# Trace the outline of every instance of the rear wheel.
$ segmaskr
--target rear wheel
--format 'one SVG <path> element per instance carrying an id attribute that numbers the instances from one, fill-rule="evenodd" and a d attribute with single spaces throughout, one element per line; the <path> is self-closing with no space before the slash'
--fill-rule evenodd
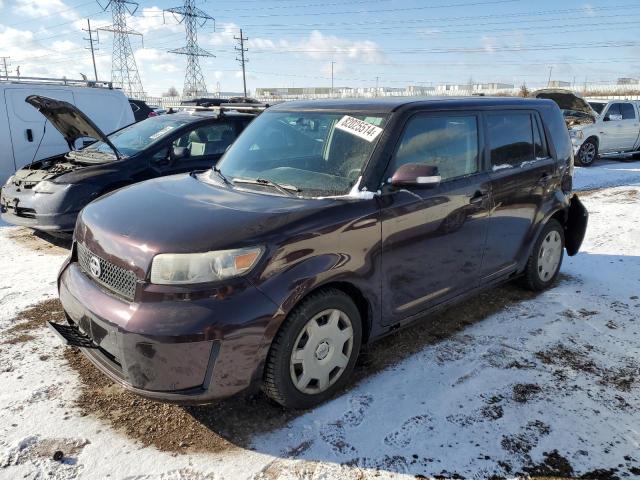
<path id="1" fill-rule="evenodd" d="M 528 260 L 523 277 L 523 282 L 526 287 L 532 290 L 537 291 L 543 290 L 551 286 L 555 281 L 559 273 L 562 261 L 564 248 L 564 231 L 561 224 L 556 219 L 550 219 L 545 226 L 535 244 L 531 255 Z"/>
<path id="2" fill-rule="evenodd" d="M 598 147 L 596 141 L 592 139 L 587 139 L 581 146 L 578 152 L 576 159 L 578 164 L 585 167 L 590 166 L 594 163 L 597 158 L 598 154 Z"/>
<path id="3" fill-rule="evenodd" d="M 353 369 L 360 349 L 362 334 L 361 318 L 358 309 L 349 296 L 337 289 L 327 289 L 311 295 L 293 310 L 274 339 L 266 364 L 263 388 L 268 396 L 285 407 L 296 408 L 308 408 L 324 401 L 345 385 Z"/>

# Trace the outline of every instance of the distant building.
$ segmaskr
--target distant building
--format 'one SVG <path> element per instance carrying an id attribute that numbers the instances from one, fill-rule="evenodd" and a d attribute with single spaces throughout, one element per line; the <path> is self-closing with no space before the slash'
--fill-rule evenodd
<path id="1" fill-rule="evenodd" d="M 617 79 L 617 85 L 634 85 L 640 83 L 640 81 L 636 78 L 626 77 L 622 77 Z"/>
<path id="2" fill-rule="evenodd" d="M 429 86 L 417 86 L 411 85 L 406 88 L 407 94 L 413 96 L 422 96 L 435 95 L 436 91 L 435 87 Z"/>
<path id="3" fill-rule="evenodd" d="M 492 83 L 486 83 L 480 84 L 478 89 L 481 90 L 494 90 L 509 89 L 513 89 L 514 85 L 513 84 L 501 83 L 494 82 Z"/>
<path id="4" fill-rule="evenodd" d="M 551 80 L 548 85 L 551 88 L 556 88 L 571 87 L 571 82 L 569 82 L 558 80 Z"/>

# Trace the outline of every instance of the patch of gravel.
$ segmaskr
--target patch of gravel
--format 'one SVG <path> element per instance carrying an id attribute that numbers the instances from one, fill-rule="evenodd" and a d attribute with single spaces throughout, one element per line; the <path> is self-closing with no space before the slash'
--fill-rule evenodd
<path id="1" fill-rule="evenodd" d="M 57 320 L 64 316 L 64 312 L 58 299 L 50 299 L 28 308 L 19 314 L 14 320 L 15 324 L 3 331 L 3 337 L 5 333 L 9 337 L 2 343 L 9 344 L 15 344 L 28 342 L 36 338 L 31 333 L 35 330 L 45 326 L 47 321 L 53 320 Z"/>

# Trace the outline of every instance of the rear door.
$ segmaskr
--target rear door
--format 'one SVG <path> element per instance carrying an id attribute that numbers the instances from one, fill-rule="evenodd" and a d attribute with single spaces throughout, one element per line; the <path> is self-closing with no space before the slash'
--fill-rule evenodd
<path id="1" fill-rule="evenodd" d="M 622 118 L 619 123 L 620 135 L 620 148 L 625 151 L 628 151 L 633 149 L 636 143 L 638 137 L 640 125 L 636 112 L 635 106 L 630 102 L 622 102 L 620 105 L 620 110 Z"/>
<path id="2" fill-rule="evenodd" d="M 25 102 L 25 98 L 30 94 L 36 93 L 43 96 L 66 101 L 73 104 L 74 100 L 72 93 L 68 90 L 47 88 L 37 88 L 36 91 L 22 88 L 7 88 L 4 92 L 4 101 L 6 105 L 9 122 L 9 127 L 12 147 L 15 160 L 15 168 L 18 169 L 33 161 L 68 152 L 69 147 L 60 133 L 50 124 L 46 121 L 44 116 L 36 109 Z"/>
<path id="3" fill-rule="evenodd" d="M 512 273 L 516 269 L 518 261 L 528 254 L 528 248 L 534 234 L 542 205 L 550 198 L 559 179 L 555 160 L 549 156 L 546 140 L 538 112 L 525 110 L 507 110 L 496 112 L 487 112 L 485 116 L 487 152 L 491 167 L 490 177 L 492 201 L 492 208 L 482 269 L 484 282 Z"/>
<path id="4" fill-rule="evenodd" d="M 439 186 L 433 188 L 415 187 L 398 189 L 383 196 L 382 219 L 384 324 L 396 323 L 458 294 L 477 286 L 487 230 L 490 202 L 488 176 L 483 170 L 480 128 L 480 115 L 476 112 L 417 113 L 408 120 L 385 178 L 390 176 L 404 163 L 423 163 L 437 167 L 442 180 Z"/>

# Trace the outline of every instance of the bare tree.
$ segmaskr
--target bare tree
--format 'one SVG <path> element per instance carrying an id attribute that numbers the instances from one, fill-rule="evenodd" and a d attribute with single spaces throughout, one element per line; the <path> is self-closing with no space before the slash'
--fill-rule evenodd
<path id="1" fill-rule="evenodd" d="M 179 93 L 176 87 L 172 86 L 168 89 L 168 91 L 162 94 L 165 97 L 178 97 L 179 95 Z"/>
<path id="2" fill-rule="evenodd" d="M 519 95 L 521 97 L 528 97 L 530 92 L 525 83 L 523 83 L 520 88 Z"/>

